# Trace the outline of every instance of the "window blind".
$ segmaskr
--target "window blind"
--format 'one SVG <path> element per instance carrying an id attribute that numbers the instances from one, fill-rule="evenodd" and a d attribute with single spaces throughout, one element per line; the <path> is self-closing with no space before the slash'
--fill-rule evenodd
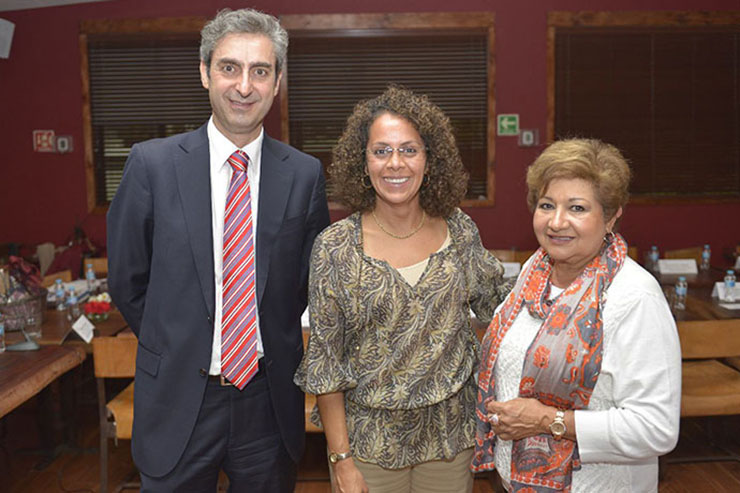
<path id="1" fill-rule="evenodd" d="M 197 128 L 207 120 L 211 112 L 207 91 L 202 87 L 199 74 L 199 39 L 191 37 L 143 38 L 139 36 L 120 37 L 90 38 L 88 42 L 90 97 L 97 205 L 104 205 L 112 199 L 121 179 L 124 165 L 133 144 L 152 138 L 169 136 Z"/>
<path id="2" fill-rule="evenodd" d="M 632 193 L 639 196 L 718 197 L 738 197 L 740 193 L 740 32 L 737 27 L 591 28 L 560 28 L 556 30 L 555 137 L 581 136 L 601 138 L 622 149 L 631 162 L 634 173 Z"/>

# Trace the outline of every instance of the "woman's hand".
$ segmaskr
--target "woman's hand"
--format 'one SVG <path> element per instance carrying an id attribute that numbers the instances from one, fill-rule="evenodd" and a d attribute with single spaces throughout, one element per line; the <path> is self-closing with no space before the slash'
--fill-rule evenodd
<path id="1" fill-rule="evenodd" d="M 486 404 L 489 420 L 497 436 L 504 440 L 517 440 L 545 433 L 550 433 L 549 425 L 554 419 L 557 409 L 543 404 L 536 399 L 530 398 L 516 398 L 505 402 L 490 401 Z"/>
<path id="2" fill-rule="evenodd" d="M 333 491 L 340 493 L 368 493 L 369 490 L 361 473 L 355 465 L 352 458 L 348 458 L 340 461 L 329 467 L 334 467 L 334 474 Z"/>
<path id="3" fill-rule="evenodd" d="M 350 451 L 351 449 L 347 430 L 344 403 L 344 394 L 340 392 L 317 395 L 317 402 L 323 425 L 329 451 Z M 361 473 L 356 467 L 352 458 L 348 457 L 329 466 L 333 468 L 333 479 L 332 484 L 334 492 L 345 493 L 368 493 L 369 490 Z"/>

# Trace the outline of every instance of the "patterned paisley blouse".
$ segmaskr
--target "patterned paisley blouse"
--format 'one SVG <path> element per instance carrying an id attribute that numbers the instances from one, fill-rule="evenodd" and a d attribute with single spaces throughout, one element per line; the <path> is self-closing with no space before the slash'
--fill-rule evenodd
<path id="1" fill-rule="evenodd" d="M 344 392 L 347 424 L 352 453 L 357 459 L 395 469 L 437 459 L 448 459 L 474 444 L 476 386 L 473 376 L 478 363 L 478 342 L 470 321 L 470 308 L 482 321 L 490 321 L 497 305 L 504 299 L 510 288 L 503 280 L 503 266 L 482 245 L 477 228 L 469 216 L 457 208 L 447 220 L 451 242 L 447 247 L 431 255 L 425 271 L 415 286 L 410 286 L 398 272 L 386 262 L 365 255 L 363 251 L 360 212 L 330 226 L 317 238 L 313 249 L 309 282 L 310 336 L 306 353 L 294 379 L 304 391 L 315 394 Z M 318 424 L 318 414 L 315 408 L 311 419 Z"/>

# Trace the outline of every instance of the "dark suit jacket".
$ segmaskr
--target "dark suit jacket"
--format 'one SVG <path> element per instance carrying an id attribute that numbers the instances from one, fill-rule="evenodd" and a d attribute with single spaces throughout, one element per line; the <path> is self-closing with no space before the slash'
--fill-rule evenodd
<path id="1" fill-rule="evenodd" d="M 138 337 L 132 452 L 136 464 L 145 474 L 156 477 L 167 474 L 178 462 L 191 435 L 203 398 L 211 358 L 215 297 L 208 137 L 205 125 L 196 131 L 137 144 L 132 148 L 119 189 L 108 211 L 109 288 L 114 302 Z M 307 282 L 310 253 L 315 236 L 330 223 L 320 161 L 265 135 L 262 151 L 256 246 L 257 292 L 261 334 L 265 352 L 264 361 L 272 402 L 286 448 L 297 463 L 302 453 L 304 441 L 304 396 L 291 380 L 303 354 L 300 317 L 307 304 Z"/>

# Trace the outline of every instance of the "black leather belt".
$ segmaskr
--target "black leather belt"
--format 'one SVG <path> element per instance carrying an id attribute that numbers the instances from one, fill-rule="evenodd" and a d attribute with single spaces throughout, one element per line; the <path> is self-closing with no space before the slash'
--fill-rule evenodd
<path id="1" fill-rule="evenodd" d="M 223 375 L 209 375 L 208 378 L 209 382 L 214 383 L 218 383 L 222 386 L 233 386 L 233 384 L 228 381 Z"/>

